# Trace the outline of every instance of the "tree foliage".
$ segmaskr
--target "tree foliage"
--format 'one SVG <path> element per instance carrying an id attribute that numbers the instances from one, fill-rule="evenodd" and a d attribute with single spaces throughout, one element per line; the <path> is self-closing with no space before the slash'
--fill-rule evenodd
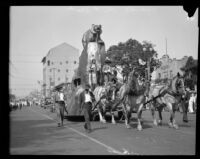
<path id="1" fill-rule="evenodd" d="M 190 56 L 187 61 L 185 66 L 180 69 L 183 70 L 185 72 L 184 75 L 187 79 L 188 82 L 187 82 L 189 85 L 197 83 L 197 79 L 198 71 L 197 73 L 198 69 L 198 64 L 197 60 L 194 60 L 192 56 Z"/>
<path id="2" fill-rule="evenodd" d="M 181 69 L 187 73 L 189 73 L 191 71 L 192 74 L 197 74 L 197 69 L 198 65 L 197 60 L 194 60 L 192 56 L 190 56 L 187 61 L 185 66 L 181 68 Z"/>
<path id="3" fill-rule="evenodd" d="M 128 65 L 130 66 L 130 70 L 134 68 L 138 73 L 140 76 L 145 77 L 145 68 L 147 68 L 147 65 L 140 65 L 138 61 L 138 59 L 140 59 L 146 62 L 150 58 L 152 58 L 150 65 L 150 72 L 153 72 L 155 66 L 157 69 L 160 65 L 159 61 L 156 59 L 157 55 L 157 53 L 154 49 L 155 45 L 150 42 L 146 41 L 144 41 L 141 43 L 134 39 L 130 39 L 125 42 L 119 42 L 118 45 L 112 45 L 107 51 L 107 55 L 112 61 L 112 66 L 121 65 L 119 66 Z M 127 58 L 128 59 L 123 58 L 124 56 L 125 54 Z M 143 48 L 146 48 L 146 51 L 143 50 Z M 151 52 L 150 49 L 150 48 L 152 48 Z"/>

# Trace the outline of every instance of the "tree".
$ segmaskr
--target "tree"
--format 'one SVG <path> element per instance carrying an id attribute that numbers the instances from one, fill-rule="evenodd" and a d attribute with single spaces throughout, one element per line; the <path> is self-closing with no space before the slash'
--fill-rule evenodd
<path id="1" fill-rule="evenodd" d="M 131 69 L 135 68 L 139 75 L 144 78 L 145 76 L 145 68 L 147 68 L 147 65 L 140 65 L 138 61 L 140 59 L 146 62 L 150 58 L 152 58 L 150 65 L 150 72 L 153 72 L 154 68 L 155 67 L 159 67 L 160 65 L 159 61 L 156 59 L 157 55 L 157 53 L 154 49 L 155 45 L 150 42 L 146 41 L 143 41 L 142 44 L 136 40 L 134 39 L 130 39 L 125 42 L 119 42 L 118 45 L 114 45 L 110 47 L 107 51 L 107 55 L 112 61 L 112 62 L 111 66 L 115 66 L 118 65 L 122 66 L 125 65 L 129 65 Z M 144 51 L 143 48 L 146 48 L 147 51 Z M 152 49 L 152 51 L 148 51 L 151 47 Z M 127 59 L 123 58 L 124 56 L 128 57 Z"/>
<path id="2" fill-rule="evenodd" d="M 194 85 L 198 84 L 197 83 L 197 77 L 198 73 L 197 71 L 198 67 L 198 63 L 196 59 L 195 61 L 192 56 L 190 56 L 187 61 L 185 66 L 180 69 L 183 71 L 184 71 L 184 75 L 186 79 L 185 80 L 185 86 L 190 87 L 188 88 L 194 89 Z"/>

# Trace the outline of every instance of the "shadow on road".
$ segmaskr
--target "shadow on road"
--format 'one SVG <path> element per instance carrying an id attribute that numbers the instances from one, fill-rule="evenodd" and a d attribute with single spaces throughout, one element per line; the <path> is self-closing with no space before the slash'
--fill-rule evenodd
<path id="1" fill-rule="evenodd" d="M 68 139 L 72 138 L 76 138 L 78 139 L 79 137 L 74 136 L 74 132 L 70 131 L 63 131 L 63 130 L 68 128 L 63 127 L 57 127 L 57 123 L 49 120 L 24 120 L 26 121 L 18 120 L 14 120 L 16 121 L 11 121 L 10 128 L 10 148 L 27 148 L 25 147 L 32 145 L 30 146 L 38 147 L 50 144 L 51 143 L 55 143 L 58 139 L 56 138 L 62 138 L 66 140 L 66 135 Z M 64 124 L 67 125 L 67 123 Z"/>
<path id="2" fill-rule="evenodd" d="M 107 129 L 107 127 L 98 127 L 96 128 L 92 128 L 92 131 L 95 131 L 101 129 Z"/>

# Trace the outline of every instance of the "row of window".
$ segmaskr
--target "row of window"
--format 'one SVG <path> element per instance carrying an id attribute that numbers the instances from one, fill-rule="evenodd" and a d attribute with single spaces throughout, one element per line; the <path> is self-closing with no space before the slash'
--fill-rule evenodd
<path id="1" fill-rule="evenodd" d="M 60 81 L 60 77 L 58 77 L 57 80 Z M 52 81 L 52 78 L 49 78 L 50 81 Z M 67 76 L 65 79 L 66 80 L 68 80 Z"/>
<path id="2" fill-rule="evenodd" d="M 50 61 L 49 59 L 47 63 L 48 65 L 49 67 L 50 65 Z M 70 63 L 68 62 L 70 61 L 66 61 L 66 64 Z M 74 61 L 74 64 L 78 63 L 76 62 L 78 61 Z M 55 62 L 51 62 L 51 65 L 55 64 L 53 63 Z M 60 65 L 62 65 L 62 62 L 60 62 Z"/>
<path id="3" fill-rule="evenodd" d="M 163 72 L 164 78 L 171 78 L 173 77 L 173 71 L 171 70 L 169 75 L 171 76 L 169 77 L 168 76 L 168 72 Z M 158 76 L 158 78 L 161 78 L 161 73 L 159 73 Z"/>
<path id="4" fill-rule="evenodd" d="M 60 69 L 57 69 L 57 72 L 60 72 Z M 68 68 L 67 70 L 66 68 L 66 72 L 69 72 Z M 51 72 L 52 72 L 52 69 L 48 70 Z"/>

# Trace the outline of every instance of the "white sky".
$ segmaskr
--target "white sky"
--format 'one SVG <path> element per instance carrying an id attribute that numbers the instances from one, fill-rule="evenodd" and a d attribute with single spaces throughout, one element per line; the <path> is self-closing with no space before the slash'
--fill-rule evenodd
<path id="1" fill-rule="evenodd" d="M 45 6 L 17 6 L 13 7 L 10 7 L 10 60 L 12 61 L 12 65 L 10 65 L 10 87 L 13 93 L 20 96 L 28 94 L 31 90 L 40 88 L 36 80 L 42 80 L 42 69 L 43 67 L 41 61 L 50 49 L 64 42 L 68 43 L 82 51 L 82 45 L 81 40 L 84 32 L 91 27 L 91 24 L 101 24 L 103 31 L 101 37 L 104 41 L 107 49 L 112 45 L 116 45 L 120 42 L 124 42 L 130 38 L 137 39 L 140 43 L 144 40 L 150 41 L 157 46 L 155 48 L 157 51 L 160 58 L 165 52 L 165 39 L 167 37 L 168 53 L 171 58 L 181 58 L 184 56 L 193 56 L 193 58 L 197 59 L 198 51 L 198 10 L 196 10 L 194 17 L 189 19 L 182 6 L 101 6 L 81 6 L 77 7 L 73 6 L 53 6 L 49 7 Z"/>

